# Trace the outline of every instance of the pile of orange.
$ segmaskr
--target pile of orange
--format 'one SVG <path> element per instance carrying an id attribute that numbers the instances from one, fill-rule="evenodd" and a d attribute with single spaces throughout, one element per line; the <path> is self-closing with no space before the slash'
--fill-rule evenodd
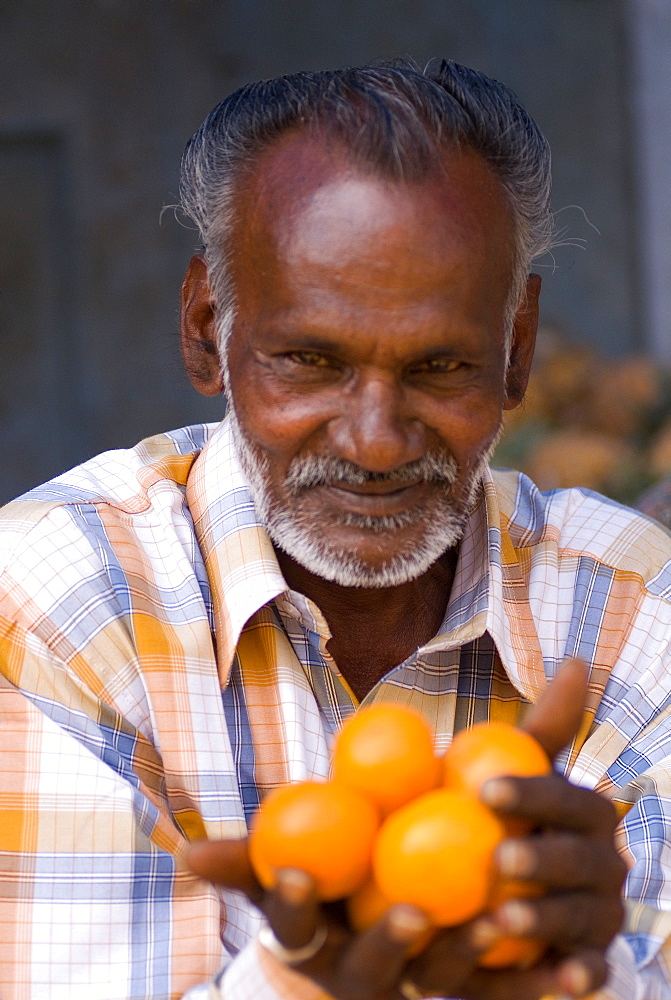
<path id="1" fill-rule="evenodd" d="M 274 885 L 276 871 L 283 867 L 301 868 L 313 877 L 320 899 L 329 900 L 346 897 L 351 924 L 358 932 L 373 924 L 393 903 L 408 902 L 424 910 L 435 927 L 454 925 L 468 920 L 508 899 L 537 893 L 539 888 L 524 882 L 506 883 L 497 880 L 493 859 L 495 848 L 506 835 L 521 832 L 519 825 L 505 823 L 477 799 L 481 786 L 490 778 L 503 775 L 532 776 L 550 772 L 551 765 L 543 750 L 529 734 L 503 723 L 480 724 L 458 734 L 442 759 L 435 754 L 431 729 L 416 711 L 396 704 L 386 703 L 359 710 L 344 726 L 335 742 L 331 780 L 327 782 L 301 782 L 276 789 L 268 795 L 253 820 L 249 853 L 259 881 L 268 889 Z M 482 966 L 499 967 L 534 961 L 543 947 L 534 940 L 510 937 L 499 940 L 479 959 Z"/>

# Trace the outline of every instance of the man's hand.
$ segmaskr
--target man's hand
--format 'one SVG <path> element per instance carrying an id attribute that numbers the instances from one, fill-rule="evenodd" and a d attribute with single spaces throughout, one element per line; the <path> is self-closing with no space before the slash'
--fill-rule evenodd
<path id="1" fill-rule="evenodd" d="M 465 992 L 464 997 L 520 998 L 557 993 L 579 996 L 600 986 L 607 977 L 604 951 L 622 924 L 621 888 L 627 868 L 615 848 L 613 834 L 618 819 L 612 805 L 595 793 L 572 785 L 556 773 L 542 778 L 519 779 L 507 778 L 489 782 L 483 790 L 483 800 L 500 813 L 528 820 L 540 833 L 502 843 L 497 856 L 499 871 L 505 878 L 528 879 L 543 885 L 546 895 L 502 904 L 494 916 L 494 925 L 504 933 L 537 936 L 548 942 L 550 949 L 546 959 L 529 972 L 500 972 L 495 976 L 480 969 Z M 587 678 L 587 667 L 579 660 L 567 660 L 526 720 L 524 728 L 538 740 L 552 759 L 574 738 L 582 720 Z"/>
<path id="2" fill-rule="evenodd" d="M 357 935 L 348 930 L 338 904 L 319 905 L 310 876 L 298 870 L 286 869 L 278 872 L 278 886 L 270 893 L 263 890 L 252 871 L 247 851 L 247 841 L 202 842 L 192 845 L 187 861 L 194 873 L 229 888 L 243 891 L 265 914 L 278 940 L 287 948 L 299 948 L 311 941 L 318 926 L 326 921 L 328 932 L 326 943 L 312 959 L 295 967 L 340 1000 L 400 1000 L 398 985 L 407 975 L 408 952 L 426 933 L 430 923 L 422 912 L 412 906 L 401 904 L 393 907 L 368 931 Z M 438 958 L 443 995 L 455 995 L 474 967 L 479 949 L 473 941 L 470 925 L 465 925 L 440 936 L 445 938 Z M 489 931 L 483 946 L 493 939 Z M 449 955 L 447 967 L 443 968 L 445 955 Z"/>
<path id="3" fill-rule="evenodd" d="M 326 943 L 314 957 L 296 968 L 340 1000 L 400 1000 L 399 985 L 407 978 L 425 996 L 458 996 L 475 1000 L 536 1000 L 547 993 L 580 996 L 600 986 L 607 976 L 604 951 L 621 924 L 620 891 L 626 868 L 612 845 L 616 816 L 611 805 L 595 793 L 575 787 L 555 773 L 546 777 L 491 780 L 483 790 L 483 800 L 501 814 L 527 819 L 538 832 L 502 843 L 497 856 L 498 867 L 504 877 L 527 878 L 544 886 L 544 896 L 504 903 L 495 913 L 460 926 L 443 930 L 414 959 L 408 957 L 426 932 L 427 920 L 417 908 L 404 905 L 393 906 L 371 929 L 357 936 L 347 928 L 338 904 L 318 905 L 310 878 L 303 872 L 288 870 L 278 873 L 278 886 L 271 892 L 263 892 L 251 869 L 245 840 L 194 844 L 187 859 L 195 874 L 244 893 L 263 910 L 278 940 L 290 950 L 307 944 L 324 921 L 329 928 Z M 582 718 L 587 670 L 579 661 L 567 661 L 528 717 L 525 726 L 553 757 L 574 737 Z M 512 934 L 540 936 L 548 945 L 547 956 L 533 968 L 490 971 L 477 968 L 477 958 L 498 936 Z"/>
<path id="4" fill-rule="evenodd" d="M 600 986 L 606 979 L 605 949 L 620 927 L 622 916 L 620 890 L 626 867 L 612 846 L 616 815 L 610 804 L 596 794 L 570 785 L 566 780 L 555 774 L 546 777 L 523 779 L 502 779 L 488 783 L 482 798 L 502 814 L 528 819 L 543 832 L 503 842 L 497 854 L 498 869 L 505 878 L 528 879 L 543 885 L 545 895 L 506 902 L 492 916 L 476 921 L 473 929 L 492 925 L 504 934 L 538 936 L 548 944 L 548 955 L 530 970 L 475 970 L 461 988 L 460 997 L 494 1000 L 533 1000 L 545 994 L 581 996 Z M 449 943 L 443 954 L 442 934 L 407 969 L 411 978 L 426 995 L 439 992 L 445 968 L 452 962 Z"/>

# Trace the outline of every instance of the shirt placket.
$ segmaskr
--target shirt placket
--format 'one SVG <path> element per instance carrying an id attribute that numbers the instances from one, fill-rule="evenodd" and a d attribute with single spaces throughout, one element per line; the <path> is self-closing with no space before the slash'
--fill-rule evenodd
<path id="1" fill-rule="evenodd" d="M 317 605 L 302 594 L 287 590 L 275 600 L 275 605 L 285 631 L 310 684 L 327 731 L 332 736 L 339 730 L 343 722 L 357 710 L 358 702 L 327 648 L 331 635 L 327 622 Z"/>

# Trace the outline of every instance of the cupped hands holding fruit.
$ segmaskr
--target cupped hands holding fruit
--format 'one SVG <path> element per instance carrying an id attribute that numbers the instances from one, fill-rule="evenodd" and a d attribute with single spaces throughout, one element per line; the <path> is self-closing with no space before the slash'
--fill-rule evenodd
<path id="1" fill-rule="evenodd" d="M 606 979 L 605 949 L 621 924 L 620 891 L 625 868 L 613 845 L 615 810 L 597 794 L 574 786 L 551 770 L 550 759 L 573 738 L 582 717 L 586 668 L 577 661 L 567 661 L 525 722 L 525 732 L 496 724 L 474 727 L 457 736 L 442 763 L 435 759 L 430 732 L 419 715 L 389 703 L 360 711 L 345 727 L 335 746 L 332 780 L 284 786 L 269 794 L 254 820 L 249 841 L 203 842 L 192 847 L 188 859 L 194 873 L 244 893 L 264 911 L 277 939 L 288 949 L 304 948 L 322 926 L 327 930 L 323 946 L 297 969 L 340 1000 L 398 1000 L 400 986 L 410 980 L 417 995 L 472 998 L 476 1000 L 535 1000 L 545 994 L 584 995 Z"/>

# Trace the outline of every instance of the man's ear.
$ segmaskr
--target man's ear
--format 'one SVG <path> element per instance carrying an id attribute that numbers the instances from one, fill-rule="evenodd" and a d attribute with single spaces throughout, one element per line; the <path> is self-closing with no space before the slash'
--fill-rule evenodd
<path id="1" fill-rule="evenodd" d="M 509 363 L 506 375 L 506 390 L 504 409 L 513 409 L 521 403 L 526 390 L 534 352 L 539 312 L 539 298 L 541 286 L 541 276 L 532 273 L 527 280 L 526 295 L 514 319 Z"/>
<path id="2" fill-rule="evenodd" d="M 180 334 L 181 349 L 186 371 L 193 386 L 202 394 L 213 397 L 223 391 L 223 379 L 216 333 L 216 309 L 209 285 L 205 259 L 200 255 L 193 255 L 181 287 Z"/>

